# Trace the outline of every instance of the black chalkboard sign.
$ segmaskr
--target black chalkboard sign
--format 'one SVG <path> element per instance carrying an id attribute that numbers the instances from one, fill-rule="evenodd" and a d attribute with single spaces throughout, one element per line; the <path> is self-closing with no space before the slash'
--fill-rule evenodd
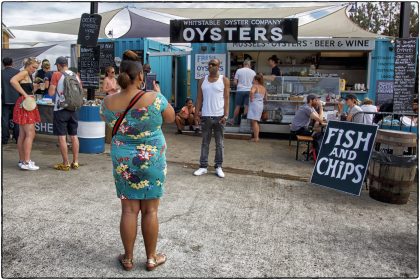
<path id="1" fill-rule="evenodd" d="M 81 18 L 78 35 L 77 44 L 88 47 L 96 47 L 100 29 L 100 28 L 102 16 L 97 14 L 92 14 L 84 13 Z"/>
<path id="2" fill-rule="evenodd" d="M 394 104 L 393 106 L 394 112 L 403 113 L 413 113 L 412 108 L 412 103 L 414 96 L 414 92 L 416 73 L 416 46 L 417 42 L 416 38 L 411 38 L 407 39 L 395 39 L 395 51 L 394 74 Z"/>
<path id="3" fill-rule="evenodd" d="M 100 78 L 99 60 L 100 56 L 100 46 L 92 47 L 87 47 L 81 46 L 80 49 L 79 69 L 80 73 L 80 77 L 84 88 L 90 88 L 97 89 L 99 88 Z"/>
<path id="4" fill-rule="evenodd" d="M 361 190 L 367 169 L 378 127 L 375 125 L 370 125 L 348 122 L 329 121 L 322 143 L 312 175 L 311 182 L 312 183 L 355 195 L 360 195 Z"/>
<path id="5" fill-rule="evenodd" d="M 115 63 L 114 58 L 115 60 L 114 47 L 114 42 L 100 42 L 98 44 L 100 48 L 100 52 L 99 65 L 101 73 L 103 74 L 105 73 L 105 69 L 109 66 L 115 67 Z"/>

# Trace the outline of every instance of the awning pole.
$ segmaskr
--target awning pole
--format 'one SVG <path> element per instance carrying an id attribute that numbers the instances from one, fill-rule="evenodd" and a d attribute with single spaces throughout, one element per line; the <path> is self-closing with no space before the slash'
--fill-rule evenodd
<path id="1" fill-rule="evenodd" d="M 410 10 L 411 8 L 411 3 L 409 2 L 401 2 L 400 15 L 399 38 L 408 38 L 410 37 L 409 30 Z"/>

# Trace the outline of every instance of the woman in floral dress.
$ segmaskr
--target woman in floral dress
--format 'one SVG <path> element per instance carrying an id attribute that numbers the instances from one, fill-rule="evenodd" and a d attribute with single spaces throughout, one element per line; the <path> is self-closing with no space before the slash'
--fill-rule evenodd
<path id="1" fill-rule="evenodd" d="M 166 261 L 166 255 L 156 253 L 156 248 L 158 233 L 158 220 L 157 215 L 159 199 L 163 194 L 167 168 L 165 155 L 166 147 L 165 139 L 161 128 L 163 121 L 170 123 L 175 120 L 175 113 L 172 107 L 161 93 L 159 88 L 156 84 L 155 91 L 147 92 L 141 92 L 142 96 L 127 113 L 112 140 L 111 155 L 114 169 L 113 173 L 118 196 L 121 200 L 122 206 L 122 213 L 120 225 L 120 231 L 125 253 L 119 256 L 119 260 L 124 269 L 129 270 L 133 269 L 133 252 L 137 231 L 138 215 L 141 211 L 141 226 L 147 257 L 146 269 L 152 270 Z M 107 96 L 102 104 L 102 115 L 107 124 L 113 127 L 120 116 L 126 109 L 132 98 L 139 93 L 143 83 L 143 72 L 141 63 L 138 56 L 133 51 L 126 51 L 123 56 L 118 82 L 122 90 L 116 94 Z"/>

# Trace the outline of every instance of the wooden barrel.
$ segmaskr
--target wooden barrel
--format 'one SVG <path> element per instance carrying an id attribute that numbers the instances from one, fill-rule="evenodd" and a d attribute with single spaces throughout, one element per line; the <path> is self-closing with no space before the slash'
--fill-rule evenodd
<path id="1" fill-rule="evenodd" d="M 414 181 L 417 166 L 416 163 L 408 164 L 407 165 L 396 162 L 384 162 L 376 158 L 371 158 L 368 170 L 368 176 L 369 196 L 376 200 L 383 202 L 395 204 L 406 204 L 408 201 L 410 193 L 410 188 Z"/>
<path id="2" fill-rule="evenodd" d="M 376 150 L 392 150 L 392 155 L 403 155 L 404 151 L 408 151 L 410 155 L 411 154 L 416 154 L 417 140 L 417 136 L 415 133 L 411 133 L 407 132 L 394 130 L 378 129 L 376 140 Z"/>

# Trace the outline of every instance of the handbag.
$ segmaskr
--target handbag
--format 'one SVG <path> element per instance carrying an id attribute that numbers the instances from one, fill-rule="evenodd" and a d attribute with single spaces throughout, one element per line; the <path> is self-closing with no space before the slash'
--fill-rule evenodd
<path id="1" fill-rule="evenodd" d="M 117 120 L 113 128 L 112 133 L 112 137 L 116 134 L 121 124 L 129 110 L 135 105 L 138 101 L 145 93 L 144 91 L 139 91 L 131 100 L 128 106 L 124 112 Z"/>

